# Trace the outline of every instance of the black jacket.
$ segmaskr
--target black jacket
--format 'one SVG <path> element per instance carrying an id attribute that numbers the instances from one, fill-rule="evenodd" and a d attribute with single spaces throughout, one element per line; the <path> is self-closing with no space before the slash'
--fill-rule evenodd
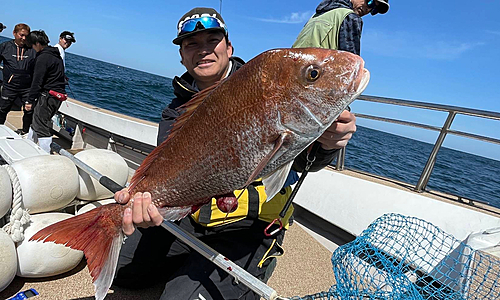
<path id="1" fill-rule="evenodd" d="M 37 99 L 42 92 L 52 90 L 61 93 L 66 94 L 65 87 L 64 65 L 58 49 L 54 47 L 48 46 L 37 53 L 32 82 L 28 100 L 31 104 Z"/>
<path id="2" fill-rule="evenodd" d="M 162 112 L 162 118 L 159 124 L 159 127 L 157 139 L 157 145 L 160 145 L 168 136 L 175 119 L 183 112 L 176 109 L 190 100 L 198 91 L 198 90 L 193 87 L 194 78 L 186 71 L 180 78 L 176 76 L 172 82 L 175 98 Z M 320 147 L 316 155 L 316 159 L 311 167 L 310 171 L 317 171 L 328 165 L 334 158 L 338 150 L 324 150 Z M 293 167 L 294 170 L 299 172 L 303 171 L 307 161 L 307 152 L 304 151 L 295 159 Z M 237 57 L 231 57 L 232 67 L 230 71 L 229 76 L 238 70 L 244 63 L 244 61 Z"/>
<path id="3" fill-rule="evenodd" d="M 354 13 L 350 13 L 352 14 L 347 15 L 340 27 L 338 37 L 338 50 L 342 50 L 350 52 L 355 54 L 360 55 L 360 41 L 362 32 L 363 22 L 361 17 Z M 316 9 L 316 13 L 313 17 L 321 15 L 333 9 L 340 8 L 345 8 L 352 9 L 353 7 L 351 0 L 325 0 L 320 3 Z"/>
<path id="4" fill-rule="evenodd" d="M 16 45 L 14 40 L 11 40 L 0 44 L 0 62 L 3 62 L 3 88 L 16 91 L 29 89 L 31 85 L 34 63 L 36 52 L 35 50 L 27 47 L 20 47 Z"/>

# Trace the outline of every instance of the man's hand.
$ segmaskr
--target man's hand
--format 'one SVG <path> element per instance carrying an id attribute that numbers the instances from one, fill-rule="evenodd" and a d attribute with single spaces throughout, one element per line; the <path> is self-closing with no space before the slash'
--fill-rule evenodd
<path id="1" fill-rule="evenodd" d="M 30 103 L 25 103 L 24 107 L 26 111 L 30 111 L 32 108 L 32 104 Z"/>
<path id="2" fill-rule="evenodd" d="M 126 235 L 131 235 L 135 230 L 135 226 L 145 228 L 153 226 L 158 226 L 163 222 L 163 217 L 159 213 L 156 207 L 152 204 L 151 195 L 148 191 L 144 193 L 135 193 L 132 206 L 126 209 L 124 213 L 122 225 L 123 231 Z M 115 201 L 121 204 L 126 204 L 130 199 L 130 195 L 126 189 L 116 192 L 114 196 Z"/>
<path id="3" fill-rule="evenodd" d="M 356 120 L 355 115 L 345 109 L 339 116 L 335 122 L 329 127 L 317 141 L 320 142 L 323 149 L 328 150 L 339 149 L 345 147 L 350 139 L 351 139 L 352 135 L 356 130 Z"/>

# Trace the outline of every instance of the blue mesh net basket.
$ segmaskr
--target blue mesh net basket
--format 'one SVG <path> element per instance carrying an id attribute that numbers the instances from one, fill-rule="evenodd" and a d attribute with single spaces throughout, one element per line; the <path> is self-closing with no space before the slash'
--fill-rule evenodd
<path id="1" fill-rule="evenodd" d="M 445 299 L 500 299 L 500 259 L 487 253 L 475 250 L 427 221 L 397 214 L 386 214 L 376 220 L 353 241 L 338 248 L 332 255 L 332 261 L 336 284 L 327 291 L 301 297 L 293 297 L 290 299 L 361 299 L 418 299 L 440 300 Z"/>

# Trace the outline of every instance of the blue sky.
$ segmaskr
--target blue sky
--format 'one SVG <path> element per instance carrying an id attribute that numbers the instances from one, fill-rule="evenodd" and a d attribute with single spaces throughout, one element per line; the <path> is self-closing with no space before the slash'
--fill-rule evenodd
<path id="1" fill-rule="evenodd" d="M 361 44 L 361 53 L 371 74 L 371 81 L 364 94 L 451 105 L 500 112 L 499 86 L 500 48 L 500 0 L 467 1 L 463 0 L 420 1 L 390 0 L 391 8 L 387 15 L 364 16 L 364 26 Z M 45 29 L 54 44 L 62 30 L 74 31 L 77 42 L 70 48 L 69 52 L 169 77 L 182 73 L 185 69 L 179 62 L 178 48 L 171 43 L 176 33 L 176 23 L 181 16 L 194 6 L 207 6 L 219 9 L 220 0 L 190 1 L 65 1 L 45 0 L 42 5 L 39 1 L 3 1 L 0 19 L 8 28 L 0 34 L 10 37 L 13 25 L 23 21 L 34 29 Z M 224 0 L 222 6 L 222 14 L 227 24 L 236 55 L 248 60 L 267 49 L 291 46 L 297 35 L 320 1 L 280 1 L 266 0 L 244 1 Z M 418 109 L 396 108 L 356 101 L 352 106 L 354 112 L 401 119 L 438 126 L 442 126 L 447 114 L 436 112 L 423 112 Z M 476 118 L 457 116 L 452 129 L 485 135 L 500 139 L 500 121 L 484 120 Z M 500 146 L 456 137 L 448 136 L 444 145 L 500 160 Z M 359 124 L 433 143 L 438 133 L 418 129 L 358 119 Z"/>

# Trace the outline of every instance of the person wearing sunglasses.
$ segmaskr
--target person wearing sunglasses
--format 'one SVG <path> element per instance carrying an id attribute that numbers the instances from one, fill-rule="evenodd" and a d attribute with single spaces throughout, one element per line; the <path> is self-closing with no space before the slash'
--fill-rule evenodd
<path id="1" fill-rule="evenodd" d="M 123 220 L 123 232 L 129 236 L 121 250 L 114 285 L 131 288 L 147 287 L 162 280 L 166 283 L 161 299 L 204 299 L 208 300 L 237 299 L 261 299 L 258 295 L 243 284 L 239 284 L 213 264 L 162 228 L 157 226 L 163 221 L 155 207 L 151 205 L 151 194 L 146 192 L 133 195 L 134 202 L 131 211 L 125 212 Z M 293 206 L 289 207 L 282 219 L 283 229 L 274 223 L 267 232 L 277 232 L 266 237 L 265 230 L 279 215 L 292 191 L 290 182 L 268 202 L 264 185 L 259 180 L 250 185 L 238 200 L 238 206 L 228 214 L 220 210 L 215 199 L 178 223 L 184 229 L 237 264 L 262 281 L 267 282 L 273 271 L 276 264 L 276 258 L 284 253 L 281 245 L 293 211 Z M 212 8 L 194 8 L 180 19 L 177 26 L 177 36 L 173 41 L 179 48 L 180 57 L 186 71 L 182 76 L 174 78 L 172 82 L 175 98 L 163 111 L 157 138 L 159 145 L 166 139 L 175 120 L 181 113 L 177 109 L 191 99 L 196 93 L 205 89 L 236 72 L 244 63 L 240 58 L 233 56 L 234 49 L 228 35 L 228 28 L 221 15 Z M 335 151 L 319 149 L 310 171 L 318 171 L 330 163 L 335 155 Z M 116 202 L 127 203 L 131 197 L 125 190 L 115 194 Z M 306 164 L 307 155 L 300 155 L 293 163 L 301 171 Z M 161 272 L 153 272 L 151 266 L 158 266 L 153 269 Z M 235 191 L 235 195 L 240 195 L 241 191 Z M 140 228 L 135 230 L 134 225 Z"/>
<path id="2" fill-rule="evenodd" d="M 73 33 L 69 31 L 64 31 L 60 33 L 58 45 L 56 43 L 55 47 L 59 49 L 60 55 L 63 61 L 64 69 L 65 67 L 65 50 L 69 48 L 73 43 L 76 43 L 76 39 L 74 37 L 74 33 Z"/>
<path id="3" fill-rule="evenodd" d="M 355 54 L 360 55 L 360 42 L 363 24 L 362 17 L 370 13 L 372 15 L 388 13 L 389 7 L 388 0 L 325 0 L 320 3 L 316 9 L 316 13 L 311 17 L 299 34 L 293 46 L 298 48 L 311 47 L 317 47 L 348 51 Z"/>

